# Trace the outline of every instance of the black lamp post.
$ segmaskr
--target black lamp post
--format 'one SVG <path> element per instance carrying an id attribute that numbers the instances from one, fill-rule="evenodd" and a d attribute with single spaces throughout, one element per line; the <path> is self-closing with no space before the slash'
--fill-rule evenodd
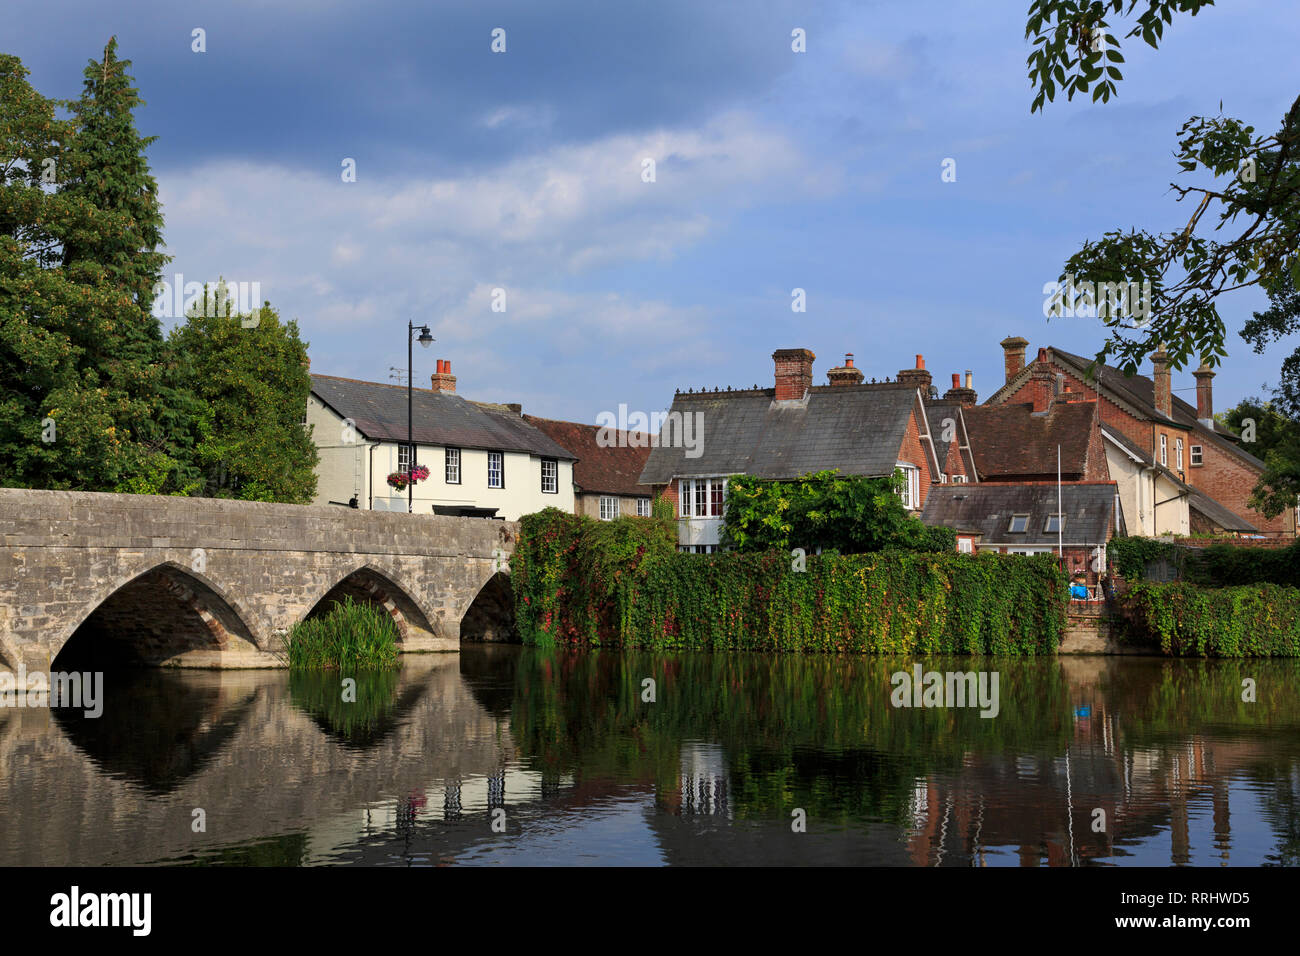
<path id="1" fill-rule="evenodd" d="M 413 414 L 412 410 L 413 394 L 412 390 L 413 382 L 413 345 L 416 327 L 408 319 L 408 513 L 413 513 L 413 492 L 414 482 L 412 474 L 416 464 L 416 454 L 412 428 Z M 422 346 L 426 348 L 430 346 L 434 340 L 427 325 L 419 327 L 420 332 L 419 341 Z"/>

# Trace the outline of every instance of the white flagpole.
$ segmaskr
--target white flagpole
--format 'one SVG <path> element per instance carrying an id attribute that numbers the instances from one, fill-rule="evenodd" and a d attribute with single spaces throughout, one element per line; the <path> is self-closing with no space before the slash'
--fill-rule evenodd
<path id="1" fill-rule="evenodd" d="M 1063 511 L 1062 494 L 1061 471 L 1061 447 L 1058 443 L 1058 555 L 1063 563 Z"/>

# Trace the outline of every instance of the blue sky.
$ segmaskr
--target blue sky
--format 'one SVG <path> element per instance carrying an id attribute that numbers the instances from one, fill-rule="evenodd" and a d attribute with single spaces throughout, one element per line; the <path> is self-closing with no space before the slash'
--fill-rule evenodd
<path id="1" fill-rule="evenodd" d="M 576 2 L 359 3 L 336 0 L 201 3 L 8 0 L 1 50 L 20 55 L 42 94 L 74 97 L 86 62 L 115 34 L 147 104 L 138 117 L 165 205 L 168 275 L 251 282 L 304 332 L 316 372 L 383 381 L 406 362 L 405 322 L 429 323 L 439 341 L 416 357 L 416 384 L 427 384 L 437 358 L 450 358 L 461 395 L 522 404 L 528 413 L 591 422 L 601 410 L 666 408 L 676 387 L 770 385 L 774 348 L 807 347 L 817 353 L 817 381 L 850 350 L 868 377 L 893 376 L 922 352 L 942 390 L 952 372 L 972 369 L 982 399 L 1002 382 L 1000 340 L 1009 334 L 1091 355 L 1103 339 L 1095 319 L 1043 317 L 1043 289 L 1082 242 L 1115 227 L 1169 230 L 1191 214 L 1169 192 L 1177 130 L 1190 115 L 1228 112 L 1272 133 L 1300 87 L 1296 5 L 1290 0 L 1229 0 L 1169 26 L 1160 52 L 1129 40 L 1118 98 L 1103 106 L 1060 101 L 1030 116 L 1023 0 L 902 0 L 876 3 Z M 1231 352 L 1214 385 L 1217 410 L 1274 383 L 1289 342 L 1256 357 L 1235 333 L 1265 297 L 1250 289 L 1222 301 Z M 1194 403 L 1194 381 L 1186 369 L 1173 382 Z M 807 313 L 790 311 L 793 288 L 806 289 Z M 793 28 L 807 31 L 807 53 L 790 51 Z M 506 30 L 506 53 L 491 53 L 491 30 Z M 206 53 L 191 52 L 193 28 L 206 30 Z M 656 182 L 641 181 L 643 158 L 656 159 Z M 506 312 L 491 311 L 492 289 L 505 288 Z M 343 159 L 356 160 L 357 182 L 342 182 Z M 943 159 L 956 160 L 956 182 L 941 181 Z"/>

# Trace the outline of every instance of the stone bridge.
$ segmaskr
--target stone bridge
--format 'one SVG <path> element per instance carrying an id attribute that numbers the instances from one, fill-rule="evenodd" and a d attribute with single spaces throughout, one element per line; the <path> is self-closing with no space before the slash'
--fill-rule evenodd
<path id="1" fill-rule="evenodd" d="M 482 519 L 384 513 L 329 506 L 302 506 L 209 499 L 0 488 L 0 669 L 47 670 L 64 650 L 78 657 L 188 667 L 265 667 L 283 664 L 283 637 L 295 623 L 323 612 L 346 596 L 383 607 L 396 622 L 402 651 L 457 651 L 462 639 L 501 640 L 509 633 L 511 604 L 505 561 L 515 545 L 518 523 Z"/>

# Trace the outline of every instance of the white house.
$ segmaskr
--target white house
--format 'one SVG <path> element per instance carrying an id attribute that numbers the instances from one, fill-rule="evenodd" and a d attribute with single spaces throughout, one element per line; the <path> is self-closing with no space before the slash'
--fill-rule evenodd
<path id="1" fill-rule="evenodd" d="M 431 389 L 416 388 L 412 393 L 412 432 L 416 464 L 429 468 L 429 478 L 414 485 L 413 512 L 514 519 L 551 506 L 570 512 L 574 509 L 573 455 L 523 419 L 518 406 L 473 402 L 455 394 L 455 378 L 449 374 L 449 362 L 441 361 Z M 336 504 L 383 511 L 407 511 L 408 491 L 391 488 L 386 477 L 409 467 L 407 387 L 314 374 L 304 422 L 311 427 L 320 458 L 315 504 Z"/>

